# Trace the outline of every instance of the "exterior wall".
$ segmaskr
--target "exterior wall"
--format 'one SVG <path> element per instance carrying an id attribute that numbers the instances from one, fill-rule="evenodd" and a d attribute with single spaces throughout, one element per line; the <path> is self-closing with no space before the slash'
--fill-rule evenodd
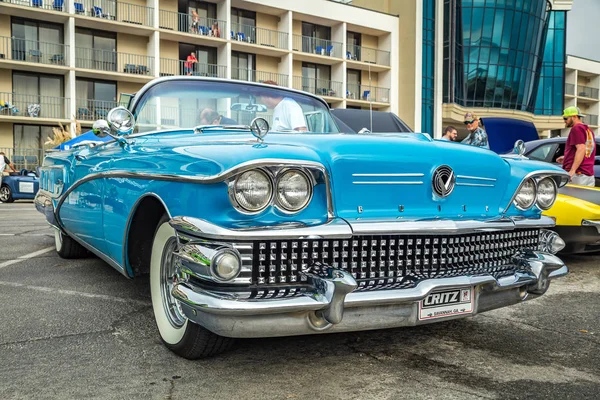
<path id="1" fill-rule="evenodd" d="M 174 60 L 179 60 L 179 43 L 177 42 L 166 40 L 160 40 L 160 58 Z"/>
<path id="2" fill-rule="evenodd" d="M 147 4 L 146 0 L 127 0 L 126 3 L 142 6 L 149 6 L 149 4 Z M 139 12 L 137 7 L 136 7 L 132 9 L 136 10 L 131 12 L 136 13 L 138 13 Z"/>
<path id="3" fill-rule="evenodd" d="M 379 74 L 376 72 L 371 72 L 370 75 L 370 79 L 369 76 L 369 72 L 367 71 L 362 71 L 361 76 L 361 83 L 363 86 L 368 85 L 375 87 L 379 87 Z"/>
<path id="4" fill-rule="evenodd" d="M 302 76 L 302 62 L 300 61 L 294 61 L 293 64 L 293 76 Z"/>
<path id="5" fill-rule="evenodd" d="M 256 55 L 256 70 L 261 71 L 275 73 L 279 73 L 279 60 L 278 58 L 261 55 Z"/>
<path id="6" fill-rule="evenodd" d="M 119 81 L 117 84 L 117 98 L 118 100 L 120 94 L 122 93 L 133 94 L 135 93 L 144 86 L 144 84 L 132 82 Z"/>
<path id="7" fill-rule="evenodd" d="M 11 25 L 10 23 L 11 19 L 9 15 L 0 15 L 0 36 L 9 37 L 11 37 Z"/>
<path id="8" fill-rule="evenodd" d="M 302 21 L 297 20 L 293 20 L 292 33 L 295 35 L 301 35 L 302 33 Z"/>
<path id="9" fill-rule="evenodd" d="M 278 30 L 279 21 L 280 21 L 279 17 L 272 15 L 261 13 L 256 13 L 256 27 L 263 28 L 271 30 Z"/>
<path id="10" fill-rule="evenodd" d="M 3 93 L 11 93 L 12 91 L 12 71 L 8 69 L 0 69 L 0 92 Z"/>
<path id="11" fill-rule="evenodd" d="M 362 34 L 361 37 L 361 46 L 376 49 L 379 47 L 378 41 L 378 37 L 371 35 L 366 34 Z"/>
<path id="12" fill-rule="evenodd" d="M 177 0 L 160 0 L 159 4 L 160 10 L 162 10 L 174 12 L 178 12 L 178 4 Z"/>
<path id="13" fill-rule="evenodd" d="M 362 7 L 381 12 L 391 12 L 390 9 L 391 8 L 390 3 L 398 2 L 401 0 L 353 0 L 352 5 L 359 7 Z M 403 0 L 401 1 L 407 1 Z"/>
<path id="14" fill-rule="evenodd" d="M 0 148 L 12 148 L 14 144 L 13 131 L 13 124 L 8 122 L 4 122 L 0 121 Z"/>
<path id="15" fill-rule="evenodd" d="M 130 54 L 134 54 L 144 56 L 148 55 L 147 46 L 148 48 L 148 38 L 146 37 L 133 35 L 122 33 L 117 33 L 117 52 Z"/>

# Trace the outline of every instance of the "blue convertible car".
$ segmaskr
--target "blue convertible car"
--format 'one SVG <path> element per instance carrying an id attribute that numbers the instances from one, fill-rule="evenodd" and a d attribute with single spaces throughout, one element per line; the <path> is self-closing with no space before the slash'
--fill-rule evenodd
<path id="1" fill-rule="evenodd" d="M 3 177 L 0 187 L 0 201 L 6 203 L 10 203 L 16 200 L 33 200 L 39 188 L 39 182 L 37 174 L 33 171 L 29 171 L 24 169 L 19 172 L 15 172 Z"/>
<path id="2" fill-rule="evenodd" d="M 434 141 L 426 134 L 361 134 L 340 132 L 324 100 L 303 92 L 262 84 L 193 77 L 167 77 L 148 82 L 125 106 L 110 110 L 106 120 L 96 121 L 93 129 L 99 137 L 110 136 L 115 140 L 48 155 L 43 164 L 36 206 L 55 229 L 56 249 L 61 258 L 83 257 L 89 250 L 129 278 L 149 273 L 153 309 L 160 336 L 167 347 L 185 358 L 202 358 L 226 350 L 235 338 L 265 337 L 365 330 L 417 325 L 470 316 L 544 295 L 551 280 L 567 274 L 567 266 L 554 255 L 564 244 L 557 234 L 548 230 L 555 222 L 540 212 L 553 206 L 558 188 L 566 183 L 568 175 L 557 167 L 519 157 L 501 157 L 491 151 L 460 144 Z"/>

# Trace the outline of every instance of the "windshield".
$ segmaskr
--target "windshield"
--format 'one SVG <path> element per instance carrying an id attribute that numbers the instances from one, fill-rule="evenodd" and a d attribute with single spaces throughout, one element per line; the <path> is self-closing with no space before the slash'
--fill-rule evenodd
<path id="1" fill-rule="evenodd" d="M 254 118 L 261 117 L 268 121 L 271 131 L 284 132 L 340 133 L 333 119 L 328 108 L 320 101 L 310 96 L 281 89 L 274 86 L 262 86 L 231 82 L 184 79 L 160 82 L 144 93 L 133 111 L 136 118 L 136 132 L 144 132 L 152 130 L 175 129 L 189 129 L 203 125 L 229 126 L 234 125 L 249 125 Z"/>

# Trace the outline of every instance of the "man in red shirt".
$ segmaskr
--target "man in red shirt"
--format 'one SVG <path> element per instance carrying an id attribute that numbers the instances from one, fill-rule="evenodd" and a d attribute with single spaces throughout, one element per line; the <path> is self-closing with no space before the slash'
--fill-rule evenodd
<path id="1" fill-rule="evenodd" d="M 571 183 L 584 186 L 595 186 L 594 169 L 594 164 L 596 152 L 595 139 L 594 132 L 585 124 L 580 120 L 583 116 L 578 107 L 568 107 L 563 112 L 563 117 L 566 127 L 571 128 L 566 143 L 564 156 L 557 158 L 557 162 L 562 163 L 563 169 L 567 171 L 571 177 Z"/>

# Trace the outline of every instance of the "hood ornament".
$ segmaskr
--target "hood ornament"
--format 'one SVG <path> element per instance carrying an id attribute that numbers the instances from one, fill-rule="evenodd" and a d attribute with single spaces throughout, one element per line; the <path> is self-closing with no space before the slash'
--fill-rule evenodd
<path id="1" fill-rule="evenodd" d="M 259 117 L 252 119 L 250 126 L 252 134 L 258 139 L 258 141 L 262 142 L 268 133 L 270 128 L 268 121 L 266 119 Z"/>
<path id="2" fill-rule="evenodd" d="M 455 187 L 456 177 L 453 170 L 447 165 L 444 165 L 437 168 L 434 172 L 432 178 L 432 186 L 434 193 L 443 198 L 451 194 Z"/>

